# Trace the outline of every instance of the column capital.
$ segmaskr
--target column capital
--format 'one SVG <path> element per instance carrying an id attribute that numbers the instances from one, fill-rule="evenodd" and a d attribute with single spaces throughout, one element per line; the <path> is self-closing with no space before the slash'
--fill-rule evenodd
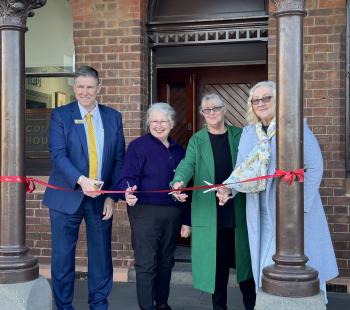
<path id="1" fill-rule="evenodd" d="M 272 0 L 276 7 L 276 15 L 289 13 L 290 14 L 296 14 L 300 13 L 305 14 L 305 4 L 306 0 Z"/>
<path id="2" fill-rule="evenodd" d="M 26 30 L 26 25 L 27 17 L 35 16 L 33 10 L 41 7 L 45 5 L 47 0 L 1 0 L 0 5 L 0 29 L 9 28 L 14 28 L 22 30 Z"/>

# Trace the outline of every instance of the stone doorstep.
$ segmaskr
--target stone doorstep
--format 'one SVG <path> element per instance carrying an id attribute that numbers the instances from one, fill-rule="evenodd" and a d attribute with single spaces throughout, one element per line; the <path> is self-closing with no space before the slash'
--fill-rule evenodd
<path id="1" fill-rule="evenodd" d="M 191 264 L 187 263 L 183 263 L 177 262 L 174 267 L 172 272 L 172 276 L 171 283 L 181 285 L 192 285 L 192 281 Z M 136 282 L 136 276 L 134 267 L 124 268 L 118 267 L 114 267 L 113 278 L 113 282 Z M 76 279 L 87 279 L 87 268 L 83 266 L 76 266 Z M 40 264 L 40 275 L 50 280 L 51 276 L 50 270 L 51 266 L 46 265 Z M 233 287 L 238 287 L 235 270 L 230 271 L 229 285 Z"/>
<path id="2" fill-rule="evenodd" d="M 192 279 L 191 264 L 189 263 L 176 262 L 172 272 L 171 283 L 177 285 L 192 285 Z M 234 287 L 238 287 L 236 279 L 236 274 L 234 270 L 232 270 L 230 274 L 229 282 L 229 286 Z M 129 282 L 136 282 L 136 275 L 135 270 L 132 266 L 128 272 L 128 276 Z"/>
<path id="3" fill-rule="evenodd" d="M 173 269 L 171 283 L 173 284 L 192 285 L 192 281 L 191 264 L 185 263 L 177 262 Z M 113 282 L 135 282 L 136 278 L 135 269 L 132 267 L 126 268 L 118 267 L 114 267 L 113 278 Z M 340 291 L 332 288 L 342 287 L 341 292 L 350 294 L 350 277 L 339 277 L 332 280 L 327 283 L 328 288 L 327 291 L 335 292 Z M 87 268 L 83 266 L 76 266 L 76 279 L 87 279 Z M 50 270 L 50 265 L 46 265 L 40 264 L 40 275 L 48 279 L 52 278 L 51 277 Z M 236 274 L 234 269 L 230 273 L 229 285 L 233 287 L 237 287 Z M 343 288 L 345 285 L 346 289 Z"/>

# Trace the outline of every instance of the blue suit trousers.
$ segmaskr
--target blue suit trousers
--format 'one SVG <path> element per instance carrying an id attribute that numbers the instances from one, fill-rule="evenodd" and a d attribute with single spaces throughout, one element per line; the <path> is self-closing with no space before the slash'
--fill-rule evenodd
<path id="1" fill-rule="evenodd" d="M 91 310 L 104 310 L 108 308 L 108 297 L 111 291 L 113 282 L 113 271 L 111 251 L 111 235 L 112 219 L 105 221 L 102 220 L 103 204 L 99 203 L 99 198 L 95 199 L 85 196 L 78 210 L 73 214 L 67 214 L 51 209 L 49 210 L 50 214 L 52 241 L 52 259 L 51 266 L 52 286 L 57 310 L 74 310 L 72 303 L 74 294 L 75 264 L 76 245 L 78 238 L 80 224 L 84 218 L 86 226 L 88 253 L 88 278 L 89 296 L 88 301 Z"/>

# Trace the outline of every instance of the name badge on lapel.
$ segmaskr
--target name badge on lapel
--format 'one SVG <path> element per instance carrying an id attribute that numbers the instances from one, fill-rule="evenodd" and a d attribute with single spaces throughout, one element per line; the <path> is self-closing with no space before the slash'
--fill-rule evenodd
<path id="1" fill-rule="evenodd" d="M 84 120 L 80 119 L 75 119 L 74 122 L 76 124 L 84 124 Z"/>

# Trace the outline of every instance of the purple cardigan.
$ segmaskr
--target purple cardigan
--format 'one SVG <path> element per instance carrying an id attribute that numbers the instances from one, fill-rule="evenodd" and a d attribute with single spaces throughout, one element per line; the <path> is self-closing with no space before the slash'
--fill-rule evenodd
<path id="1" fill-rule="evenodd" d="M 185 155 L 184 149 L 171 138 L 168 139 L 170 144 L 168 148 L 149 133 L 136 139 L 130 143 L 124 159 L 117 187 L 121 190 L 124 190 L 129 186 L 137 185 L 137 190 L 144 191 L 162 189 L 169 189 L 169 182 L 173 179 L 175 170 L 178 164 Z M 137 193 L 138 203 L 142 204 L 169 205 L 179 206 L 184 204 L 174 201 L 169 193 Z"/>

